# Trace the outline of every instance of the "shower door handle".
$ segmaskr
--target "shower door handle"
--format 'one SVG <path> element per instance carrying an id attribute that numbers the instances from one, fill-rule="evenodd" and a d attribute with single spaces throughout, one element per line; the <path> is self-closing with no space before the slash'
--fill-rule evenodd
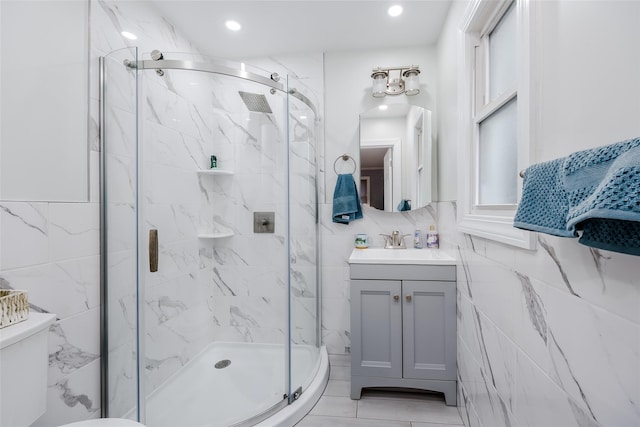
<path id="1" fill-rule="evenodd" d="M 149 232 L 149 264 L 150 272 L 158 272 L 158 229 L 150 229 Z"/>

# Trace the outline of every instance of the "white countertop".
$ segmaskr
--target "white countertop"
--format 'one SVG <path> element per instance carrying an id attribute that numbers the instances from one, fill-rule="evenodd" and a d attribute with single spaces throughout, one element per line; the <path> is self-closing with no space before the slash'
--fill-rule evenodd
<path id="1" fill-rule="evenodd" d="M 456 265 L 456 259 L 448 253 L 437 249 L 412 249 L 414 248 L 400 249 L 366 248 L 368 249 L 353 249 L 348 261 L 349 264 L 378 264 L 421 265 Z"/>

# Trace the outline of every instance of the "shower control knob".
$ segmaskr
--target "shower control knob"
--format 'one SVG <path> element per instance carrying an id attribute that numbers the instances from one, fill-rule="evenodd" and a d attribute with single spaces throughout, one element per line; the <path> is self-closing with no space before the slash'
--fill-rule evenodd
<path id="1" fill-rule="evenodd" d="M 254 212 L 254 233 L 274 233 L 275 229 L 275 212 Z"/>

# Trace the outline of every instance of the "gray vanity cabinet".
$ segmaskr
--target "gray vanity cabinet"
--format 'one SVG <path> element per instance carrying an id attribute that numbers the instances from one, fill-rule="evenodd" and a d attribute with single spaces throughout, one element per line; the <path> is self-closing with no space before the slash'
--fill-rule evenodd
<path id="1" fill-rule="evenodd" d="M 444 392 L 447 405 L 456 405 L 456 297 L 455 266 L 425 265 L 375 265 L 351 264 L 351 399 L 360 399 L 362 387 L 403 387 Z"/>

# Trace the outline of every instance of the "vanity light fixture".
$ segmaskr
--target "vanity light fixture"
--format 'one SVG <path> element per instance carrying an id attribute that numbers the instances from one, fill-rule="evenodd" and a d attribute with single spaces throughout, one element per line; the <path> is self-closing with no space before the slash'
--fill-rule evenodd
<path id="1" fill-rule="evenodd" d="M 413 65 L 409 66 L 404 66 L 383 68 L 379 67 L 373 70 L 371 77 L 373 81 L 372 86 L 372 97 L 383 97 L 387 95 L 398 95 L 404 93 L 409 96 L 416 95 L 420 92 L 419 85 L 419 77 L 420 71 L 418 66 Z"/>

